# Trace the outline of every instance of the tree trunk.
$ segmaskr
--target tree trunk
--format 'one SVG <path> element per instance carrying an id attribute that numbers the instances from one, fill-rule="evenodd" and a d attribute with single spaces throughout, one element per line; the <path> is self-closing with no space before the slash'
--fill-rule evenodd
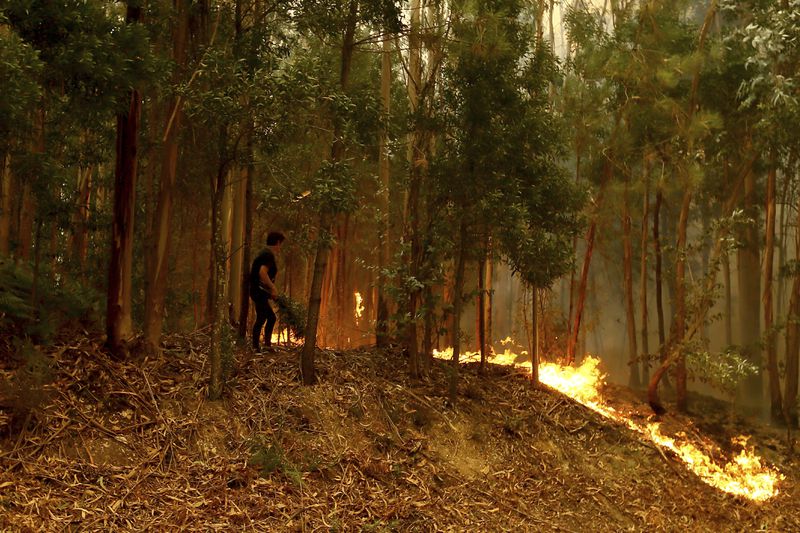
<path id="1" fill-rule="evenodd" d="M 531 290 L 531 319 L 532 323 L 531 325 L 532 337 L 530 351 L 531 349 L 531 383 L 533 387 L 538 387 L 540 383 L 539 376 L 540 350 L 539 334 L 538 291 L 537 287 L 532 287 Z"/>
<path id="2" fill-rule="evenodd" d="M 485 310 L 486 305 L 485 290 L 485 274 L 487 261 L 488 245 L 478 263 L 478 293 L 476 314 L 477 322 L 477 338 L 479 346 L 480 358 L 480 374 L 485 373 L 486 367 L 486 339 L 485 335 L 486 331 Z"/>
<path id="3" fill-rule="evenodd" d="M 107 299 L 106 321 L 107 347 L 115 357 L 123 357 L 123 325 L 125 309 L 130 305 L 131 272 L 125 266 L 131 262 L 133 247 L 134 213 L 136 185 L 138 136 L 141 107 L 141 98 L 137 90 L 131 90 L 128 96 L 129 100 L 127 112 L 117 115 L 116 146 L 116 158 L 114 200 Z M 141 9 L 128 5 L 126 19 L 128 23 L 135 23 L 140 19 Z"/>
<path id="4" fill-rule="evenodd" d="M 308 316 L 305 334 L 305 340 L 301 355 L 301 374 L 304 385 L 313 385 L 316 381 L 314 359 L 322 295 L 322 284 L 328 261 L 329 247 L 327 242 L 331 227 L 331 220 L 329 215 L 323 212 L 320 216 L 319 234 L 317 238 L 317 247 L 312 280 L 309 293 Z M 351 68 L 358 11 L 358 0 L 350 0 L 349 7 L 349 13 L 342 46 L 341 53 L 340 91 L 346 92 L 348 85 Z M 341 161 L 345 149 L 343 137 L 344 131 L 343 117 L 335 116 L 334 121 L 333 141 L 331 148 L 331 161 L 335 163 Z"/>
<path id="5" fill-rule="evenodd" d="M 722 260 L 724 283 L 724 318 L 726 347 L 733 346 L 732 318 L 733 314 L 732 301 L 731 274 L 730 267 L 730 261 L 728 252 L 726 251 Z"/>
<path id="6" fill-rule="evenodd" d="M 760 283 L 761 266 L 760 262 L 759 239 L 756 221 L 745 225 L 739 236 L 742 245 L 738 250 L 739 310 L 740 323 L 739 328 L 741 335 L 740 343 L 746 356 L 759 370 L 757 375 L 745 378 L 741 394 L 744 405 L 755 408 L 762 404 L 763 392 L 761 347 L 760 349 L 761 334 L 759 305 L 761 296 Z M 756 194 L 756 180 L 752 169 L 745 178 L 744 213 L 752 219 L 757 221 L 758 213 L 755 202 Z"/>
<path id="7" fill-rule="evenodd" d="M 586 240 L 586 249 L 577 296 L 576 310 L 573 322 L 573 329 L 570 336 L 568 344 L 566 360 L 567 365 L 572 364 L 575 360 L 576 348 L 581 328 L 581 322 L 585 304 L 589 271 L 594 245 L 597 223 L 596 219 L 593 219 L 589 228 Z"/>
<path id="8" fill-rule="evenodd" d="M 485 279 L 486 292 L 487 296 L 486 303 L 486 347 L 489 354 L 494 353 L 493 348 L 493 281 L 492 283 L 494 269 L 493 252 L 493 244 L 491 235 L 487 242 L 487 265 Z"/>
<path id="9" fill-rule="evenodd" d="M 91 166 L 84 169 L 78 169 L 77 194 L 77 203 L 75 212 L 73 216 L 73 226 L 74 230 L 72 241 L 71 258 L 74 264 L 78 266 L 81 272 L 84 271 L 88 250 L 88 225 L 90 214 L 90 207 L 91 197 L 93 168 Z"/>
<path id="10" fill-rule="evenodd" d="M 238 332 L 240 340 L 245 341 L 248 330 L 248 318 L 250 305 L 249 296 L 249 272 L 251 257 L 254 207 L 253 202 L 253 187 L 254 171 L 252 141 L 252 135 L 248 136 L 247 161 L 244 176 L 244 187 L 245 191 L 244 210 L 245 208 L 242 260 L 243 266 L 240 281 L 241 293 Z"/>
<path id="11" fill-rule="evenodd" d="M 213 281 L 211 285 L 213 290 L 211 323 L 210 370 L 209 399 L 213 401 L 221 398 L 226 384 L 232 361 L 231 357 L 232 351 L 230 330 L 227 320 L 228 316 L 226 311 L 227 301 L 225 297 L 227 253 L 224 231 L 224 216 L 226 191 L 228 187 L 226 177 L 228 173 L 221 162 L 217 174 L 212 207 L 212 244 L 213 266 L 212 275 Z"/>
<path id="12" fill-rule="evenodd" d="M 626 318 L 629 361 L 629 376 L 628 385 L 632 388 L 638 388 L 642 385 L 639 371 L 635 316 L 634 299 L 633 294 L 632 233 L 628 194 L 629 184 L 626 178 L 623 206 L 622 224 L 623 234 L 623 262 Z"/>
<path id="13" fill-rule="evenodd" d="M 391 66 L 391 44 L 388 38 L 382 42 L 381 98 L 383 109 L 383 121 L 379 136 L 379 173 L 381 188 L 378 195 L 380 212 L 379 233 L 379 255 L 377 293 L 376 344 L 379 348 L 385 348 L 388 344 L 388 328 L 389 314 L 386 290 L 387 281 L 385 271 L 388 267 L 390 259 L 389 242 L 389 194 L 390 160 L 388 146 L 388 122 L 390 114 L 392 73 Z"/>
<path id="14" fill-rule="evenodd" d="M 641 352 L 642 372 L 642 384 L 647 383 L 649 379 L 649 364 L 650 366 L 648 319 L 648 301 L 647 294 L 648 284 L 647 269 L 648 247 L 648 233 L 650 181 L 650 161 L 646 158 L 644 162 L 645 166 L 643 203 L 642 208 L 642 215 L 640 249 L 640 290 L 641 332 L 642 348 Z"/>
<path id="15" fill-rule="evenodd" d="M 687 187 L 684 193 L 678 227 L 678 237 L 676 247 L 676 271 L 675 312 L 672 336 L 669 347 L 664 350 L 666 352 L 670 349 L 674 350 L 674 354 L 666 359 L 653 375 L 648 386 L 648 397 L 651 407 L 659 414 L 665 412 L 659 403 L 657 387 L 660 381 L 672 362 L 676 362 L 676 381 L 677 403 L 678 410 L 685 412 L 687 408 L 685 355 L 683 351 L 683 343 L 685 336 L 686 303 L 685 298 L 686 286 L 685 282 L 686 244 L 689 210 L 691 204 L 692 194 L 691 188 Z"/>
<path id="16" fill-rule="evenodd" d="M 10 162 L 11 160 L 10 154 L 5 153 L 2 159 L 2 167 L 0 170 L 0 255 L 8 256 L 10 252 L 10 244 L 11 226 L 14 194 L 13 193 L 13 185 Z"/>
<path id="17" fill-rule="evenodd" d="M 246 207 L 246 173 L 238 168 L 232 186 L 232 194 L 233 208 L 231 229 L 230 274 L 228 285 L 230 314 L 229 319 L 232 324 L 238 324 L 242 298 L 241 283 L 243 272 L 243 251 L 244 223 Z"/>
<path id="18" fill-rule="evenodd" d="M 175 182 L 179 148 L 179 137 L 182 119 L 181 98 L 174 94 L 167 108 L 165 132 L 162 138 L 161 163 L 158 197 L 146 263 L 146 284 L 144 326 L 144 346 L 147 351 L 154 353 L 159 350 L 163 324 L 168 277 Z M 186 45 L 189 23 L 189 7 L 186 0 L 176 0 L 176 19 L 173 34 L 173 59 L 176 64 L 176 71 L 173 77 L 173 85 L 180 81 L 180 69 L 186 64 Z"/>
<path id="19" fill-rule="evenodd" d="M 418 119 L 411 133 L 408 146 L 409 180 L 406 210 L 406 238 L 410 245 L 410 252 L 406 262 L 408 266 L 409 276 L 418 280 L 422 254 L 420 232 L 420 199 L 422 184 L 422 167 L 424 163 L 424 147 L 423 135 Z M 409 43 L 408 92 L 410 112 L 416 115 L 419 111 L 419 96 L 422 89 L 422 71 L 420 29 L 421 0 L 411 0 Z M 420 377 L 420 365 L 417 341 L 417 323 L 416 319 L 418 308 L 419 290 L 413 285 L 407 295 L 409 321 L 406 328 L 405 342 L 409 357 L 409 373 L 412 378 Z"/>
<path id="20" fill-rule="evenodd" d="M 763 295 L 764 317 L 764 326 L 766 333 L 765 349 L 769 382 L 771 413 L 772 420 L 776 422 L 783 419 L 783 410 L 781 402 L 780 376 L 778 369 L 776 335 L 773 326 L 773 266 L 775 239 L 776 200 L 776 164 L 775 159 L 773 155 L 767 179 L 765 252 L 764 261 L 764 284 Z"/>
<path id="21" fill-rule="evenodd" d="M 663 364 L 667 356 L 666 351 L 666 337 L 664 316 L 663 297 L 662 258 L 660 235 L 660 228 L 661 208 L 663 201 L 663 194 L 660 182 L 657 189 L 653 217 L 653 232 L 654 254 L 655 263 L 654 272 L 658 333 L 659 342 L 660 360 Z"/>
<path id="22" fill-rule="evenodd" d="M 460 350 L 461 345 L 460 334 L 460 322 L 463 304 L 462 299 L 464 280 L 464 274 L 466 259 L 466 249 L 468 237 L 466 223 L 462 220 L 460 224 L 458 257 L 457 255 L 455 278 L 452 304 L 453 308 L 453 344 L 452 365 L 449 383 L 449 402 L 451 406 L 455 406 L 457 396 Z"/>
<path id="23" fill-rule="evenodd" d="M 790 298 L 786 334 L 786 368 L 784 409 L 787 422 L 793 426 L 798 426 L 798 381 L 800 381 L 800 272 L 796 271 L 794 275 Z M 800 264 L 800 231 L 796 230 L 795 241 L 795 260 Z M 798 209 L 797 228 L 800 228 L 800 209 Z"/>

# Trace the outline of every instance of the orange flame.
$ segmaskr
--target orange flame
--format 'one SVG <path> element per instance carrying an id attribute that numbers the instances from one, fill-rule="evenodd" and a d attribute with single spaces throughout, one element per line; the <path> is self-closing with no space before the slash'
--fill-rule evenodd
<path id="1" fill-rule="evenodd" d="M 706 449 L 715 447 L 709 442 L 693 443 L 683 434 L 672 437 L 665 436 L 657 423 L 641 424 L 629 418 L 606 403 L 600 391 L 605 379 L 599 369 L 599 359 L 588 356 L 580 367 L 567 367 L 552 363 L 540 363 L 539 374 L 541 382 L 559 391 L 604 416 L 624 424 L 630 429 L 647 437 L 655 444 L 664 449 L 672 451 L 681 461 L 705 483 L 722 491 L 747 498 L 754 501 L 765 501 L 778 494 L 777 483 L 786 478 L 780 472 L 762 464 L 761 458 L 746 446 L 748 438 L 743 436 L 733 439 L 735 445 L 741 446 L 742 450 L 732 461 L 720 465 L 700 449 L 699 443 Z M 492 363 L 516 366 L 526 360 L 506 348 L 505 352 L 489 358 Z M 442 351 L 434 350 L 435 358 L 452 359 L 452 347 Z M 466 352 L 459 360 L 466 361 L 476 361 L 481 357 L 474 352 Z M 502 344 L 509 345 L 511 339 L 506 339 Z M 525 371 L 530 372 L 529 366 L 525 365 Z"/>
<path id="2" fill-rule="evenodd" d="M 355 302 L 355 317 L 357 320 L 361 318 L 364 310 L 363 299 L 359 291 L 354 292 Z"/>

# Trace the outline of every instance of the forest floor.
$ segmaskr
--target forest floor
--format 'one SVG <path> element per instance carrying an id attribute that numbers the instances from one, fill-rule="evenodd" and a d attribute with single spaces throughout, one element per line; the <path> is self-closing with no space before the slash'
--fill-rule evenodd
<path id="1" fill-rule="evenodd" d="M 555 391 L 533 389 L 525 376 L 513 368 L 494 366 L 482 378 L 473 364 L 462 367 L 457 409 L 446 407 L 447 365 L 436 362 L 429 378 L 412 383 L 406 378 L 405 361 L 400 355 L 368 349 L 338 353 L 322 349 L 317 358 L 320 383 L 312 388 L 300 385 L 296 350 L 287 349 L 263 356 L 237 352 L 237 370 L 225 401 L 207 402 L 206 336 L 174 337 L 160 358 L 111 362 L 91 338 L 47 349 L 56 378 L 41 393 L 26 431 L 13 433 L 11 411 L 0 409 L 0 529 L 14 531 L 132 530 L 339 531 L 800 531 L 800 458 L 788 454 L 785 432 L 736 418 L 709 403 L 693 420 L 666 415 L 664 423 L 689 432 L 705 431 L 724 448 L 732 435 L 748 432 L 756 452 L 785 475 L 777 496 L 763 504 L 732 496 L 706 485 L 675 458 L 619 423 L 611 422 Z M 644 420 L 651 416 L 637 394 L 617 386 L 606 390 L 615 405 Z"/>

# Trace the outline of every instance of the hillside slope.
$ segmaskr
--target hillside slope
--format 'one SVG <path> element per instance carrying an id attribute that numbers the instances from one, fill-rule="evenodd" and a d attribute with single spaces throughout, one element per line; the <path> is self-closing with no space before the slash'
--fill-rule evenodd
<path id="1" fill-rule="evenodd" d="M 785 475 L 778 497 L 760 504 L 726 494 L 704 484 L 672 457 L 618 423 L 612 423 L 555 391 L 532 389 L 525 377 L 509 367 L 492 367 L 487 377 L 478 377 L 476 366 L 464 366 L 457 410 L 445 406 L 446 365 L 437 363 L 428 381 L 408 383 L 402 357 L 367 350 L 338 353 L 323 351 L 318 355 L 321 383 L 308 389 L 299 385 L 296 353 L 290 350 L 256 358 L 237 353 L 239 368 L 227 400 L 217 403 L 206 402 L 205 337 L 197 336 L 176 339 L 160 359 L 115 363 L 98 354 L 97 343 L 86 339 L 52 350 L 57 379 L 23 435 L 6 435 L 0 446 L 0 527 L 11 530 L 153 530 L 180 529 L 278 531 L 443 531 L 800 530 L 800 471 L 797 460 L 788 460 L 781 436 L 763 427 L 750 443 Z M 637 411 L 635 394 L 616 388 L 617 402 Z M 732 429 L 710 420 L 705 426 L 723 433 Z M 670 427 L 688 429 L 686 420 L 671 418 Z"/>

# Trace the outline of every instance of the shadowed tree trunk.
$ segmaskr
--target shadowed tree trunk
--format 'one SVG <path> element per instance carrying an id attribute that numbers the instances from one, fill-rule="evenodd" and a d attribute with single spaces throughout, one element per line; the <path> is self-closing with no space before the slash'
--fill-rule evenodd
<path id="1" fill-rule="evenodd" d="M 320 215 L 319 230 L 313 273 L 309 294 L 308 315 L 304 344 L 301 354 L 301 373 L 304 385 L 313 385 L 316 381 L 314 360 L 322 294 L 322 284 L 328 261 L 329 249 L 328 239 L 332 221 L 330 216 L 323 211 Z M 349 12 L 341 52 L 340 90 L 346 92 L 348 85 L 354 48 L 354 40 L 358 11 L 358 0 L 349 0 Z M 331 148 L 331 161 L 335 163 L 341 161 L 344 154 L 344 125 L 342 117 L 334 116 L 333 142 Z"/>
<path id="2" fill-rule="evenodd" d="M 131 285 L 131 270 L 125 266 L 131 264 L 133 247 L 134 214 L 137 168 L 138 135 L 141 110 L 141 96 L 137 90 L 131 90 L 128 94 L 128 110 L 117 117 L 115 184 L 108 285 L 107 294 L 106 325 L 107 347 L 115 357 L 125 356 L 123 347 L 125 310 L 130 307 Z M 125 21 L 130 24 L 140 21 L 141 9 L 128 5 Z"/>
<path id="3" fill-rule="evenodd" d="M 777 422 L 783 419 L 783 413 L 779 373 L 777 357 L 776 336 L 773 326 L 773 266 L 775 239 L 776 199 L 775 191 L 776 187 L 776 163 L 774 155 L 768 173 L 766 203 L 766 225 L 764 267 L 764 287 L 763 291 L 764 325 L 766 336 L 765 348 L 769 381 L 771 416 L 772 420 Z"/>
<path id="4" fill-rule="evenodd" d="M 739 321 L 740 341 L 745 356 L 760 370 L 756 375 L 745 378 L 741 392 L 741 399 L 744 405 L 754 408 L 762 404 L 763 386 L 761 370 L 762 362 L 760 343 L 761 339 L 760 311 L 759 313 L 761 294 L 760 286 L 761 268 L 759 239 L 756 220 L 758 216 L 758 210 L 756 206 L 756 180 L 752 168 L 745 179 L 744 200 L 743 207 L 745 215 L 753 219 L 752 223 L 745 224 L 739 235 L 741 245 L 738 250 Z"/>
<path id="5" fill-rule="evenodd" d="M 629 178 L 626 177 L 623 204 L 622 224 L 623 232 L 623 262 L 626 320 L 629 360 L 629 378 L 628 383 L 631 388 L 640 388 L 641 382 L 638 360 L 638 351 L 636 335 L 636 325 L 633 292 L 632 226 L 631 222 L 629 204 Z"/>
<path id="6" fill-rule="evenodd" d="M 448 396 L 450 405 L 454 406 L 456 402 L 458 382 L 460 350 L 461 346 L 460 331 L 460 322 L 463 304 L 463 297 L 464 274 L 466 259 L 466 249 L 468 237 L 466 222 L 462 220 L 460 224 L 458 257 L 457 255 L 456 268 L 452 302 L 453 310 L 453 337 L 452 348 L 453 346 L 451 373 L 449 383 L 449 391 Z"/>
<path id="7" fill-rule="evenodd" d="M 642 350 L 641 348 L 642 378 L 641 383 L 644 384 L 649 380 L 649 342 L 648 319 L 648 300 L 647 296 L 648 288 L 647 264 L 648 252 L 648 233 L 649 209 L 650 203 L 649 199 L 650 189 L 650 160 L 646 157 L 644 162 L 645 168 L 643 201 L 642 208 L 642 214 L 640 250 L 641 254 L 640 261 L 640 292 L 641 330 Z"/>
<path id="8" fill-rule="evenodd" d="M 161 165 L 157 206 L 154 215 L 146 265 L 146 282 L 144 328 L 144 345 L 146 350 L 153 353 L 159 350 L 163 324 L 168 277 L 174 195 L 179 146 L 179 136 L 182 120 L 181 97 L 175 93 L 167 107 L 165 131 L 161 140 Z M 186 45 L 189 23 L 189 6 L 186 0 L 176 0 L 175 25 L 173 32 L 173 59 L 176 64 L 176 70 L 173 76 L 173 83 L 178 83 L 182 78 L 181 68 L 186 64 Z"/>
<path id="9" fill-rule="evenodd" d="M 13 201 L 13 181 L 11 172 L 10 155 L 4 154 L 2 160 L 2 168 L 0 168 L 0 254 L 7 255 L 10 253 L 10 242 Z"/>
<path id="10" fill-rule="evenodd" d="M 389 193 L 390 161 L 388 147 L 388 122 L 390 114 L 392 73 L 391 68 L 391 44 L 389 39 L 384 39 L 382 46 L 381 99 L 383 110 L 383 122 L 379 135 L 379 173 L 381 189 L 378 196 L 380 208 L 379 239 L 380 245 L 378 270 L 377 299 L 376 330 L 376 345 L 382 349 L 388 345 L 388 326 L 389 314 L 386 290 L 387 281 L 385 271 L 389 264 L 389 237 L 388 233 L 389 219 Z"/>

